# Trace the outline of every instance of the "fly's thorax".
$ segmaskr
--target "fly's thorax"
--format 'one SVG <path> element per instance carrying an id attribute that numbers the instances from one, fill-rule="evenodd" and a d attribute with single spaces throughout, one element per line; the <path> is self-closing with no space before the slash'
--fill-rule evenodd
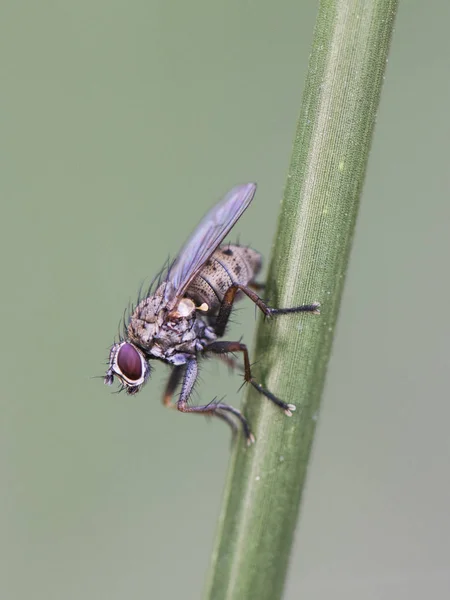
<path id="1" fill-rule="evenodd" d="M 152 355 L 171 364 L 178 365 L 184 364 L 195 355 L 200 352 L 217 337 L 212 328 L 207 325 L 202 319 L 194 317 L 193 319 L 181 318 L 176 321 L 167 321 L 164 325 L 155 341 L 154 345 L 150 351 Z"/>
<path id="2" fill-rule="evenodd" d="M 203 329 L 204 325 L 196 319 L 196 307 L 193 301 L 188 298 L 181 298 L 175 308 L 168 313 L 155 339 L 158 344 L 165 352 L 172 348 L 176 348 L 180 344 L 193 341 L 198 337 L 199 331 Z"/>
<path id="3" fill-rule="evenodd" d="M 194 278 L 187 291 L 187 295 L 198 305 L 207 304 L 209 314 L 217 312 L 227 290 L 234 284 L 247 285 L 253 281 L 260 270 L 262 262 L 261 255 L 251 248 L 235 245 L 225 245 L 218 248 L 204 266 L 198 275 Z"/>
<path id="4" fill-rule="evenodd" d="M 166 316 L 167 312 L 163 296 L 158 289 L 155 294 L 146 298 L 140 302 L 131 315 L 127 330 L 129 339 L 138 345 L 145 348 L 151 344 L 154 337 L 157 336 Z"/>

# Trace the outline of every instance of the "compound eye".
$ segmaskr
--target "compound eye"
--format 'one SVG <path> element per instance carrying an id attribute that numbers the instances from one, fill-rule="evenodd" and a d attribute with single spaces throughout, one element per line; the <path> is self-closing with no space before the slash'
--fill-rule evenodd
<path id="1" fill-rule="evenodd" d="M 132 344 L 126 343 L 119 348 L 117 359 L 117 364 L 121 372 L 128 380 L 137 381 L 142 378 L 142 365 L 141 356 Z"/>

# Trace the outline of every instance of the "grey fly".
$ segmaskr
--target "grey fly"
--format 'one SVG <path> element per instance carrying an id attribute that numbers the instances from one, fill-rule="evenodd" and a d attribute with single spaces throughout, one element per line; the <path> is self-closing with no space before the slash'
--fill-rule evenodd
<path id="1" fill-rule="evenodd" d="M 116 376 L 129 395 L 137 393 L 150 376 L 150 360 L 157 359 L 169 364 L 172 369 L 163 398 L 164 405 L 177 408 L 180 412 L 201 414 L 219 417 L 235 429 L 236 423 L 240 422 L 248 444 L 255 442 L 248 423 L 239 410 L 220 401 L 198 406 L 191 405 L 189 401 L 198 373 L 198 360 L 208 355 L 217 355 L 233 363 L 228 354 L 242 353 L 244 365 L 244 380 L 291 417 L 296 405 L 287 403 L 278 398 L 253 378 L 247 346 L 239 341 L 217 341 L 224 335 L 235 299 L 245 295 L 268 317 L 303 312 L 319 314 L 319 303 L 314 303 L 291 308 L 270 308 L 255 292 L 260 286 L 254 281 L 261 267 L 261 255 L 254 250 L 238 245 L 220 245 L 253 200 L 257 184 L 249 183 L 234 188 L 208 212 L 181 250 L 174 262 L 167 268 L 156 289 L 138 302 L 127 323 L 123 339 L 113 345 L 110 352 L 108 369 L 104 381 L 110 386 Z M 181 383 L 181 391 L 176 402 L 172 400 L 177 388 Z"/>

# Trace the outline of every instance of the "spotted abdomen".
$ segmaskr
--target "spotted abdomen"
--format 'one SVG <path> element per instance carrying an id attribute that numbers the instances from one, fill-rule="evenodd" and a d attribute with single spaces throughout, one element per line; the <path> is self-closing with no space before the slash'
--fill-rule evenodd
<path id="1" fill-rule="evenodd" d="M 186 295 L 192 299 L 198 307 L 204 303 L 209 307 L 208 314 L 216 314 L 226 292 L 233 284 L 238 283 L 246 286 L 253 282 L 261 267 L 261 255 L 253 249 L 236 245 L 226 245 L 218 248 L 204 266 L 198 275 L 194 278 L 187 291 Z"/>

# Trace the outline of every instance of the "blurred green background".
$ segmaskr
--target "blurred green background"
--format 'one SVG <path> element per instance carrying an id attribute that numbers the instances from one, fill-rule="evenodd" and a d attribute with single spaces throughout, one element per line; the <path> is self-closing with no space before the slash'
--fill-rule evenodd
<path id="1" fill-rule="evenodd" d="M 268 255 L 286 176 L 317 9 L 316 2 L 222 1 L 160 2 L 85 0 L 77 2 L 3 2 L 0 23 L 1 94 L 0 98 L 2 315 L 0 437 L 0 598 L 5 599 L 199 599 L 209 562 L 229 454 L 229 432 L 223 425 L 165 410 L 159 402 L 167 369 L 162 363 L 143 392 L 134 398 L 113 394 L 99 379 L 120 318 L 144 278 L 153 276 L 168 256 L 176 252 L 207 209 L 234 184 L 255 179 L 259 184 L 258 197 L 232 234 Z M 405 0 L 400 6 L 323 405 L 285 598 L 440 599 L 450 594 L 449 365 L 449 232 L 450 44 L 448 34 L 450 3 Z M 203 369 L 198 401 L 220 395 L 239 406 L 239 378 L 211 361 Z M 255 310 L 244 302 L 230 337 L 244 335 L 251 344 Z"/>

